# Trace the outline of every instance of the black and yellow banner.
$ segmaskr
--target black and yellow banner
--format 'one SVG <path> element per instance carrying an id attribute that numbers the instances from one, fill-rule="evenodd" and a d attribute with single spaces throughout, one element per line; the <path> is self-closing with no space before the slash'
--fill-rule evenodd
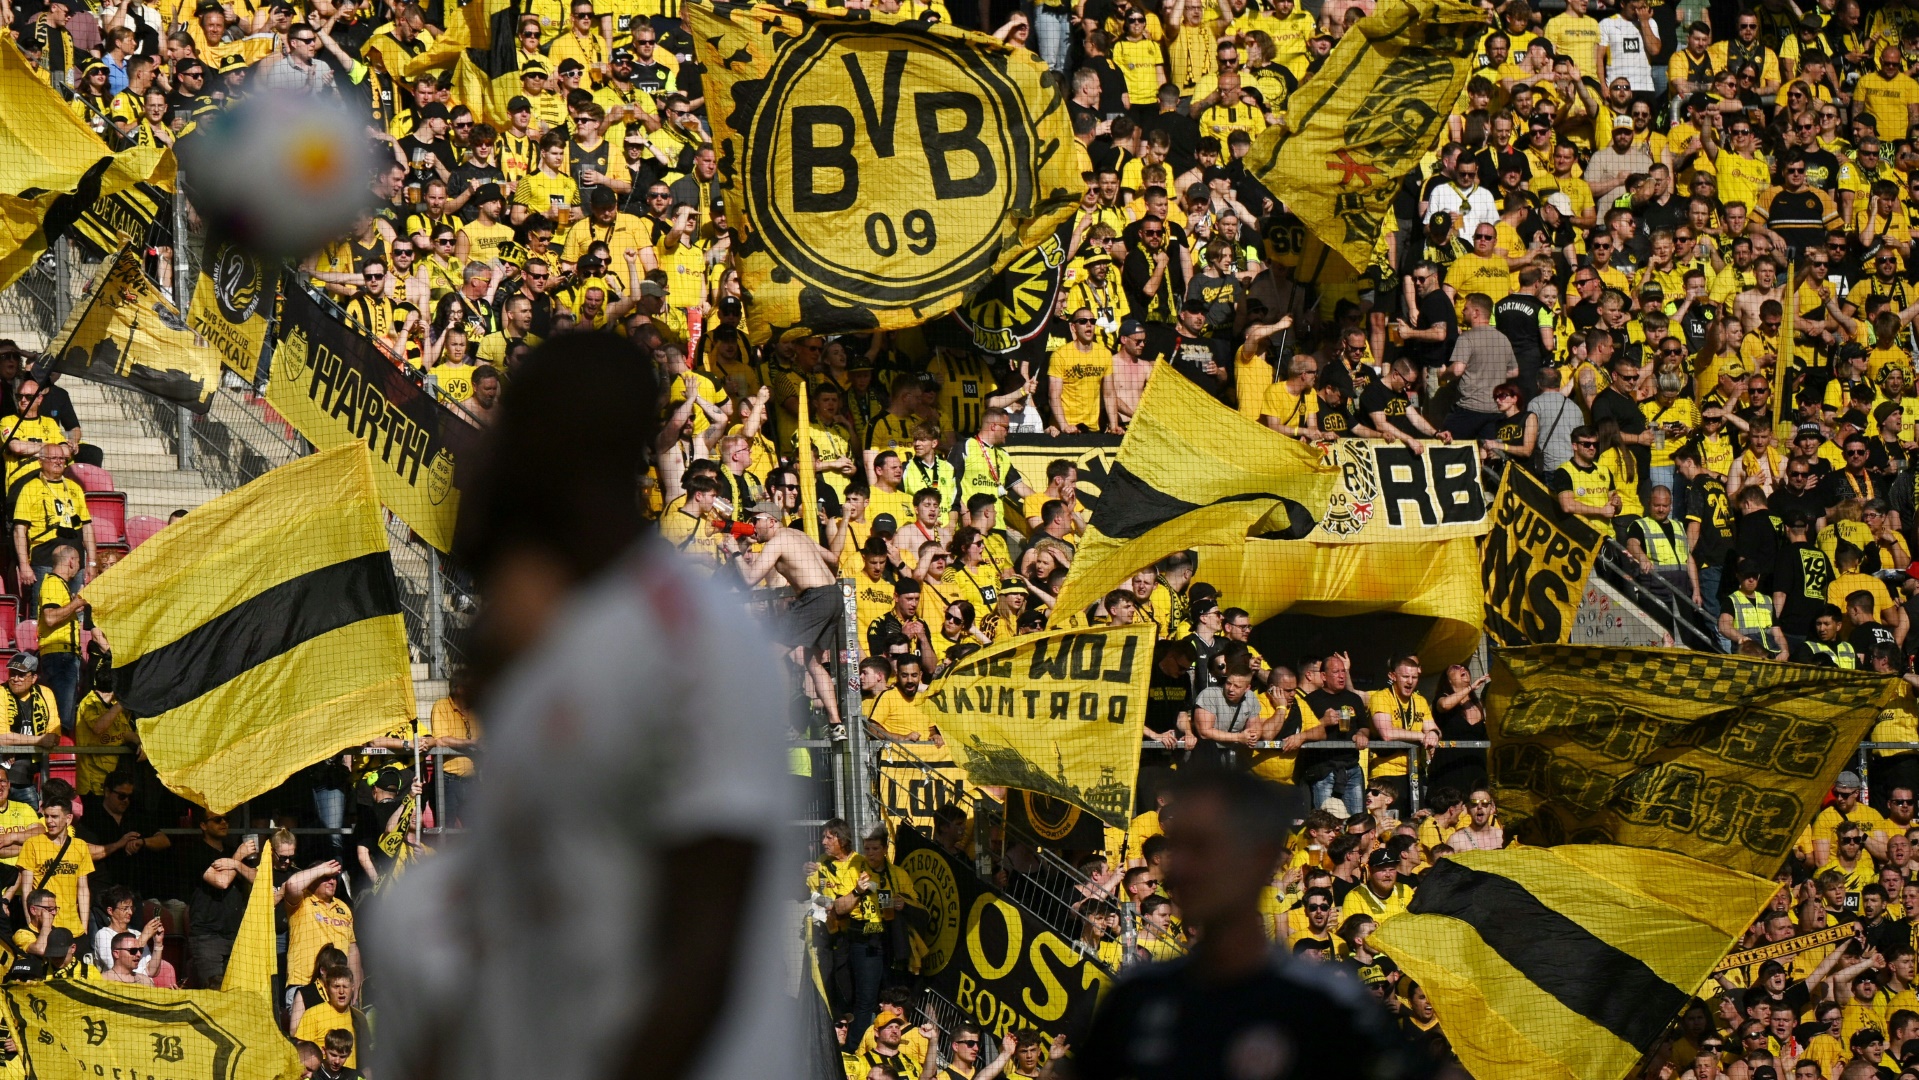
<path id="1" fill-rule="evenodd" d="M 219 351 L 227 368 L 250 384 L 257 380 L 259 362 L 264 352 L 278 298 L 280 275 L 278 268 L 245 247 L 230 240 L 212 239 L 206 244 L 199 277 L 188 312 L 188 324 Z"/>
<path id="2" fill-rule="evenodd" d="M 1606 845 L 1465 852 L 1442 860 L 1423 876 L 1406 913 L 1383 920 L 1370 940 L 1425 990 L 1455 1053 L 1472 1076 L 1588 1080 L 1622 1078 L 1691 1001 L 1694 992 L 1778 889 L 1775 882 L 1669 853 Z"/>
<path id="3" fill-rule="evenodd" d="M 1487 19 L 1482 9 L 1463 0 L 1384 0 L 1340 40 L 1325 62 L 1288 100 L 1288 126 L 1273 126 L 1257 137 L 1245 161 L 1248 171 L 1330 248 L 1356 269 L 1367 268 L 1401 182 L 1423 155 L 1441 143 L 1450 106 L 1462 96 Z"/>
<path id="4" fill-rule="evenodd" d="M 1047 329 L 1064 278 L 1073 231 L 1070 220 L 997 274 L 953 312 L 975 350 L 994 355 L 1011 354 Z"/>
<path id="5" fill-rule="evenodd" d="M 887 743 L 880 746 L 877 757 L 877 792 L 889 819 L 906 821 L 931 836 L 936 811 L 942 806 L 963 804 L 968 781 L 965 772 L 953 761 L 950 753 L 929 743 L 909 746 Z"/>
<path id="6" fill-rule="evenodd" d="M 1295 515 L 1309 522 L 1341 480 L 1341 472 L 1305 443 L 1281 435 L 1225 406 L 1167 365 L 1159 365 L 1148 381 L 1137 410 L 1102 487 L 1102 493 L 1053 610 L 1053 619 L 1062 620 L 1090 605 L 1132 573 L 1169 554 L 1205 544 L 1236 544 L 1264 523 L 1275 531 L 1291 529 Z"/>
<path id="7" fill-rule="evenodd" d="M 1481 553 L 1481 584 L 1485 600 L 1485 631 L 1492 644 L 1506 646 L 1566 643 L 1583 599 L 1588 575 L 1605 537 L 1583 518 L 1562 514 L 1555 496 L 1528 471 L 1508 462 L 1493 508 L 1493 528 L 1487 535 Z"/>
<path id="8" fill-rule="evenodd" d="M 146 276 L 141 256 L 131 246 L 122 246 L 102 265 L 91 287 L 81 298 L 58 337 L 48 347 L 59 371 L 95 381 L 132 388 L 204 413 L 220 381 L 220 357 L 190 330 L 173 304 Z"/>
<path id="9" fill-rule="evenodd" d="M 121 703 L 138 718 L 144 750 L 169 789 L 218 813 L 273 788 L 299 769 L 405 724 L 416 715 L 405 629 L 370 455 L 350 444 L 295 461 L 203 506 L 140 547 L 83 589 L 96 620 L 114 642 Z"/>
<path id="10" fill-rule="evenodd" d="M 268 995 L 143 987 L 94 979 L 59 979 L 43 982 L 6 984 L 4 988 L 16 1044 L 25 1058 L 26 1074 L 37 1080 L 99 1080 L 103 1078 L 177 1080 L 297 1080 L 305 1073 L 293 1045 L 277 1027 Z"/>
<path id="11" fill-rule="evenodd" d="M 1420 454 L 1398 441 L 1341 439 L 1326 448 L 1326 463 L 1338 471 L 1338 482 L 1328 496 L 1315 528 L 1305 539 L 1322 544 L 1356 544 L 1414 540 L 1428 542 L 1483 535 L 1492 527 L 1488 517 L 1489 501 L 1482 482 L 1478 448 L 1471 444 L 1447 445 L 1428 441 Z"/>
<path id="12" fill-rule="evenodd" d="M 1044 927 L 1032 913 L 1007 901 L 963 861 L 948 856 L 911 828 L 897 830 L 895 862 L 912 878 L 918 899 L 931 915 L 920 972 L 927 985 L 980 1025 L 995 1044 L 1008 1032 L 1036 1028 L 1045 1042 L 1067 1031 L 1081 1029 L 1113 974 L 1078 951 L 1075 943 Z"/>
<path id="13" fill-rule="evenodd" d="M 1728 955 L 1715 966 L 1714 971 L 1721 972 L 1756 966 L 1770 960 L 1781 960 L 1811 949 L 1839 943 L 1861 936 L 1865 924 L 1855 920 Z"/>
<path id="14" fill-rule="evenodd" d="M 682 9 L 704 77 L 728 219 L 741 235 L 736 242 L 756 342 L 805 334 L 891 330 L 924 323 L 951 311 L 1069 219 L 1084 188 L 1062 86 L 1034 53 L 940 23 L 868 21 L 761 6 L 722 10 L 690 2 Z"/>
<path id="15" fill-rule="evenodd" d="M 298 284 L 289 283 L 283 292 L 281 339 L 274 355 L 267 393 L 269 403 L 315 446 L 325 449 L 359 442 L 373 454 L 381 501 L 428 543 L 442 551 L 449 551 L 459 502 L 456 462 L 472 460 L 480 431 L 403 372 L 368 339 L 320 307 Z"/>
<path id="16" fill-rule="evenodd" d="M 1901 698 L 1905 685 L 1895 676 L 1670 649 L 1538 645 L 1496 651 L 1487 700 L 1491 782 L 1507 832 L 1530 844 L 1611 843 L 1666 850 L 1765 877 L 1774 874 L 1877 714 Z"/>
<path id="17" fill-rule="evenodd" d="M 171 193 L 157 185 L 142 183 L 99 199 L 78 216 L 72 228 L 73 234 L 89 253 L 102 257 L 110 255 L 124 243 L 131 242 L 136 248 L 144 250 L 149 232 L 162 213 L 171 211 Z"/>
<path id="18" fill-rule="evenodd" d="M 1129 626 L 1047 632 L 989 646 L 931 684 L 913 703 L 918 730 L 938 728 L 953 756 L 974 784 L 1032 790 L 1081 808 L 1117 828 L 1125 829 L 1131 820 L 1156 628 L 1149 622 Z"/>

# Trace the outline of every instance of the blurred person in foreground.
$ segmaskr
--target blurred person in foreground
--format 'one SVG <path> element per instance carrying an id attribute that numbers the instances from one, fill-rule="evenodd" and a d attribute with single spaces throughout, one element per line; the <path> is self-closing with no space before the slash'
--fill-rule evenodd
<path id="1" fill-rule="evenodd" d="M 638 484 L 657 436 L 659 391 L 651 358 L 635 345 L 607 334 L 576 334 L 542 345 L 517 373 L 463 496 L 456 548 L 489 600 L 476 638 L 475 699 L 489 726 L 489 770 L 475 789 L 465 844 L 409 870 L 365 917 L 384 1034 L 370 1049 L 382 1080 L 538 1076 L 546 1080 L 772 1077 L 799 1044 L 786 982 L 778 833 L 795 815 L 784 767 L 783 678 L 755 619 L 643 533 Z M 553 431 L 570 431 L 566 466 L 552 468 Z M 561 830 L 537 825 L 558 813 L 569 823 Z M 511 866 L 515 885 L 502 889 L 498 873 Z"/>
<path id="2" fill-rule="evenodd" d="M 1256 1075 L 1269 1078 L 1365 1077 L 1380 1080 L 1418 1075 L 1383 1006 L 1353 978 L 1334 968 L 1302 961 L 1267 942 L 1258 899 L 1287 855 L 1287 836 L 1305 808 L 1299 789 L 1276 785 L 1245 773 L 1208 770 L 1182 774 L 1173 786 L 1179 814 L 1166 820 L 1166 887 L 1198 940 L 1185 957 L 1129 968 L 1102 1000 L 1088 1030 L 1071 1041 L 1072 1056 L 1051 1062 L 1051 1074 L 1061 1080 L 1098 1080 L 1127 1077 L 1143 1080 L 1201 1080 Z"/>

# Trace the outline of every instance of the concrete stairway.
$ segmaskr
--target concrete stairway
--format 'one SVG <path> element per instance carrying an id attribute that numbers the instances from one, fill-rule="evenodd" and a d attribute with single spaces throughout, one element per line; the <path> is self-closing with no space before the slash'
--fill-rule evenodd
<path id="1" fill-rule="evenodd" d="M 116 488 L 128 496 L 128 517 L 144 514 L 164 518 L 177 509 L 192 509 L 221 493 L 221 489 L 202 473 L 178 470 L 175 454 L 165 439 L 150 431 L 145 410 L 132 401 L 133 392 L 65 376 L 58 383 L 70 394 L 82 425 L 83 441 L 102 448 L 104 466 L 112 473 Z"/>

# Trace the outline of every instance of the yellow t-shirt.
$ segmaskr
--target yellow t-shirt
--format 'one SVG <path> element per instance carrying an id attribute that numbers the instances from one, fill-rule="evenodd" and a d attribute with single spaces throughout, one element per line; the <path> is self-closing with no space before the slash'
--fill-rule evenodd
<path id="1" fill-rule="evenodd" d="M 323 946 L 330 944 L 349 954 L 356 940 L 352 910 L 337 898 L 324 901 L 310 894 L 302 898 L 288 919 L 287 971 L 291 979 L 311 979 L 318 954 Z"/>
<path id="2" fill-rule="evenodd" d="M 109 725 L 105 735 L 95 734 L 91 725 L 111 708 L 112 704 L 101 697 L 97 691 L 89 693 L 77 706 L 74 739 L 77 746 L 120 746 L 129 744 L 134 731 L 131 721 L 122 710 Z M 97 795 L 103 792 L 106 778 L 123 760 L 122 756 L 102 754 L 77 755 L 76 790 L 83 795 Z"/>
<path id="3" fill-rule="evenodd" d="M 429 729 L 432 736 L 468 739 L 480 738 L 479 720 L 470 712 L 459 708 L 449 697 L 436 702 L 430 714 Z M 469 777 L 473 775 L 475 765 L 469 756 L 449 756 L 440 758 L 448 776 Z"/>
<path id="4" fill-rule="evenodd" d="M 64 839 L 55 840 L 43 833 L 27 838 L 21 849 L 17 862 L 23 872 L 31 874 L 34 888 L 46 889 L 54 894 L 59 906 L 54 924 L 67 929 L 78 938 L 84 936 L 84 925 L 78 899 L 78 881 L 95 870 L 87 843 L 75 836 L 56 866 L 52 865 Z"/>
<path id="5" fill-rule="evenodd" d="M 1295 395 L 1283 380 L 1274 382 L 1265 390 L 1260 408 L 1261 416 L 1274 416 L 1282 424 L 1289 427 L 1307 426 L 1315 421 L 1319 408 L 1316 391 L 1309 389 L 1302 394 Z"/>
<path id="6" fill-rule="evenodd" d="M 77 611 L 70 619 L 59 627 L 44 631 L 40 637 L 40 653 L 77 653 L 79 649 L 79 639 L 82 614 Z M 71 602 L 72 596 L 69 583 L 56 574 L 48 573 L 40 579 L 40 607 L 43 614 L 46 609 L 64 606 Z"/>
<path id="7" fill-rule="evenodd" d="M 1417 691 L 1408 699 L 1401 699 L 1390 687 L 1372 692 L 1368 697 L 1367 706 L 1370 720 L 1372 714 L 1384 713 L 1392 717 L 1392 726 L 1417 732 L 1434 719 L 1430 703 Z M 1408 754 L 1402 750 L 1389 750 L 1376 753 L 1369 751 L 1364 752 L 1372 759 L 1368 774 L 1373 777 L 1406 775 Z"/>
<path id="8" fill-rule="evenodd" d="M 355 1044 L 344 1063 L 349 1068 L 356 1067 L 359 1035 L 354 1022 L 355 1018 L 351 1007 L 344 1011 L 334 1008 L 330 1000 L 323 1000 L 304 1011 L 293 1035 L 294 1040 L 306 1040 L 323 1046 L 327 1032 L 338 1029 L 355 1032 Z"/>
<path id="9" fill-rule="evenodd" d="M 926 737 L 925 725 L 919 721 L 912 705 L 897 688 L 888 688 L 872 699 L 867 719 L 897 737 L 904 738 L 914 733 Z"/>
<path id="10" fill-rule="evenodd" d="M 1089 350 L 1081 350 L 1077 344 L 1069 344 L 1054 351 L 1049 364 L 1049 377 L 1062 380 L 1060 402 L 1065 415 L 1057 418 L 1062 424 L 1075 424 L 1095 429 L 1099 428 L 1102 402 L 1102 382 L 1113 374 L 1113 354 L 1096 342 Z"/>
<path id="11" fill-rule="evenodd" d="M 7 418 L 0 421 L 0 433 L 8 433 L 7 442 L 22 441 L 35 444 L 29 454 L 16 454 L 10 449 L 3 451 L 6 468 L 6 481 L 9 491 L 17 482 L 39 469 L 38 454 L 40 446 L 66 441 L 66 433 L 54 419 L 45 416 L 31 419 Z"/>

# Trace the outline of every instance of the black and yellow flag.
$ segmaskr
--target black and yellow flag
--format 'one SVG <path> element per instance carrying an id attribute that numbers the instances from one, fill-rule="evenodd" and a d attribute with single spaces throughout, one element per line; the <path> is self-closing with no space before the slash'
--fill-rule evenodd
<path id="1" fill-rule="evenodd" d="M 1586 580 L 1604 536 L 1583 518 L 1562 514 L 1555 496 L 1527 470 L 1509 462 L 1493 505 L 1493 527 L 1481 549 L 1481 584 L 1484 596 L 1486 637 L 1495 645 L 1512 646 L 1566 643 L 1585 592 Z"/>
<path id="2" fill-rule="evenodd" d="M 1902 697 L 1904 684 L 1894 676 L 1681 650 L 1539 645 L 1496 651 L 1487 700 L 1491 779 L 1502 823 L 1527 844 L 1614 843 L 1669 851 L 1767 877 L 1776 871 L 1879 711 Z"/>
<path id="3" fill-rule="evenodd" d="M 158 147 L 136 147 L 115 153 L 61 98 L 59 92 L 41 81 L 10 38 L 0 43 L 0 289 L 14 283 L 55 240 L 103 200 L 146 182 L 166 190 L 174 185 L 175 167 L 171 150 Z M 119 240 L 106 237 L 105 251 L 118 247 Z"/>
<path id="4" fill-rule="evenodd" d="M 1061 84 L 1034 53 L 938 23 L 866 21 L 759 6 L 725 11 L 689 2 L 682 9 L 701 64 L 729 224 L 734 230 L 755 339 L 909 327 L 945 314 L 1069 218 L 1084 187 Z"/>
<path id="5" fill-rule="evenodd" d="M 1531 1080 L 1620 1080 L 1692 999 L 1692 994 L 1777 891 L 1775 882 L 1680 856 L 1607 844 L 1465 852 L 1442 860 L 1423 876 L 1406 913 L 1384 919 L 1370 939 L 1427 993 L 1452 1048 L 1471 1076 L 1525 1077 Z"/>
<path id="6" fill-rule="evenodd" d="M 1053 610 L 1056 621 L 1075 614 L 1136 571 L 1169 554 L 1205 544 L 1237 544 L 1272 514 L 1276 532 L 1291 527 L 1290 502 L 1309 519 L 1321 513 L 1341 474 L 1304 442 L 1285 437 L 1225 406 L 1164 363 L 1152 373 L 1115 460 Z"/>
<path id="7" fill-rule="evenodd" d="M 83 589 L 96 619 L 116 648 L 121 702 L 138 718 L 144 749 L 168 788 L 218 813 L 272 788 L 299 769 L 405 724 L 416 715 L 405 630 L 370 456 L 356 443 L 296 461 L 205 505 L 150 540 Z"/>
<path id="8" fill-rule="evenodd" d="M 47 349 L 59 371 L 95 381 L 136 389 L 204 413 L 220 380 L 220 356 L 189 329 L 174 304 L 146 277 L 141 257 L 130 247 L 122 246 L 100 270 L 93 284 L 73 310 L 63 330 Z"/>
<path id="9" fill-rule="evenodd" d="M 933 683 L 913 701 L 917 730 L 939 729 L 952 756 L 974 784 L 1017 788 L 1051 796 L 1124 830 L 1130 822 L 1144 729 L 1146 697 L 1152 666 L 1155 625 L 1145 621 L 1131 626 L 1055 631 L 1021 637 L 985 648 Z"/>
<path id="10" fill-rule="evenodd" d="M 1325 62 L 1288 100 L 1286 127 L 1275 126 L 1258 136 L 1245 161 L 1247 170 L 1327 245 L 1355 268 L 1367 268 L 1402 179 L 1426 152 L 1437 149 L 1452 104 L 1462 95 L 1487 19 L 1481 8 L 1464 0 L 1384 0 L 1341 39 Z"/>
<path id="11" fill-rule="evenodd" d="M 229 994 L 216 990 L 162 989 L 73 977 L 33 983 L 8 983 L 4 988 L 16 1045 L 24 1056 L 27 1074 L 38 1080 L 94 1080 L 116 1076 L 191 1077 L 195 1080 L 296 1080 L 303 1075 L 299 1055 L 277 1025 L 267 994 Z"/>
<path id="12" fill-rule="evenodd" d="M 189 326 L 219 350 L 225 366 L 250 384 L 257 380 L 259 363 L 265 349 L 278 296 L 280 270 L 261 256 L 232 240 L 210 239 L 206 245 L 199 278 L 187 313 Z"/>

